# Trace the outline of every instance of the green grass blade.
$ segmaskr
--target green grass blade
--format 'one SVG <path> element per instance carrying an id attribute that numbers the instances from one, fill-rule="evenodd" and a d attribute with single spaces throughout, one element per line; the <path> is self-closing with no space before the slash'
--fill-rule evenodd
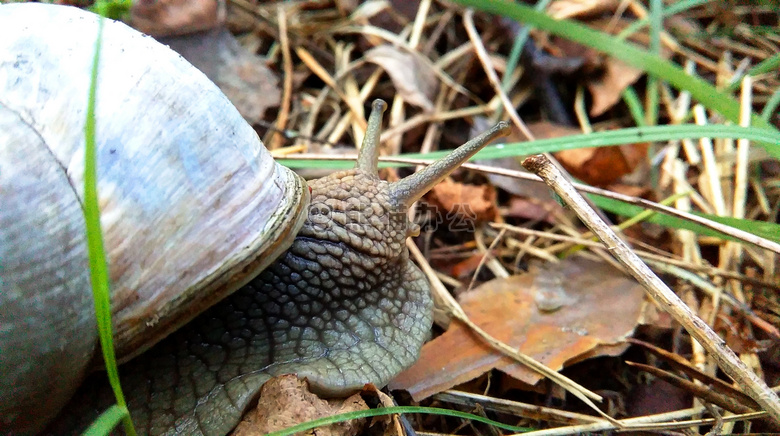
<path id="1" fill-rule="evenodd" d="M 684 125 L 672 125 L 635 127 L 555 138 L 543 139 L 527 142 L 502 144 L 489 146 L 477 153 L 472 159 L 491 159 L 522 156 L 587 147 L 598 147 L 647 142 L 652 142 L 687 139 L 696 139 L 704 137 L 717 138 L 729 138 L 736 139 L 743 138 L 758 142 L 772 142 L 780 144 L 780 132 L 773 129 L 763 129 L 730 125 L 712 125 L 702 126 L 688 124 Z M 447 151 L 437 151 L 432 153 L 422 154 L 404 154 L 403 157 L 421 159 L 436 159 L 447 154 Z"/>
<path id="2" fill-rule="evenodd" d="M 660 38 L 663 28 L 663 5 L 661 0 L 650 0 L 650 52 L 657 56 L 660 56 L 661 45 Z M 651 75 L 648 79 L 646 90 L 646 125 L 657 125 L 659 109 L 659 93 L 660 83 L 657 77 Z"/>
<path id="3" fill-rule="evenodd" d="M 770 123 L 771 118 L 776 112 L 777 108 L 780 104 L 780 89 L 777 89 L 772 95 L 767 102 L 761 114 L 761 118 Z"/>
<path id="4" fill-rule="evenodd" d="M 115 404 L 110 407 L 99 416 L 85 431 L 81 436 L 102 436 L 110 434 L 112 430 L 116 427 L 118 423 L 129 416 L 129 413 L 127 409 Z"/>
<path id="5" fill-rule="evenodd" d="M 101 15 L 98 22 L 98 33 L 95 43 L 84 132 L 85 136 L 84 212 L 85 218 L 91 281 L 99 336 L 108 377 L 118 405 L 126 412 L 124 422 L 125 432 L 131 436 L 136 434 L 126 406 L 120 383 L 113 341 L 109 280 L 100 219 L 97 189 L 96 136 L 96 115 L 95 117 L 98 68 L 102 43 L 102 34 L 105 18 Z"/>
<path id="6" fill-rule="evenodd" d="M 502 423 L 480 416 L 472 414 L 448 409 L 413 406 L 397 406 L 393 407 L 364 410 L 340 414 L 314 420 L 299 424 L 280 431 L 269 433 L 265 436 L 288 436 L 323 426 L 355 419 L 393 414 L 416 413 L 455 417 L 480 422 L 512 432 L 525 432 L 534 430 L 530 428 L 514 426 Z"/>
<path id="7" fill-rule="evenodd" d="M 623 100 L 628 108 L 631 115 L 634 121 L 637 126 L 647 126 L 645 121 L 646 117 L 639 98 L 636 92 L 632 86 L 628 86 L 622 94 Z"/>
<path id="8" fill-rule="evenodd" d="M 774 223 L 718 216 L 700 213 L 694 214 L 744 231 L 766 239 L 780 243 L 780 225 Z M 657 213 L 647 218 L 647 222 L 652 222 L 671 229 L 683 229 L 690 230 L 700 235 L 711 236 L 738 242 L 742 241 L 714 230 L 689 221 L 661 213 Z M 617 200 L 596 195 L 589 196 L 599 208 L 626 217 L 632 217 L 644 211 L 642 207 L 622 202 Z"/>
<path id="9" fill-rule="evenodd" d="M 498 0 L 489 1 L 481 0 L 454 0 L 459 4 L 476 8 L 483 11 L 505 16 L 582 44 L 605 53 L 630 65 L 641 69 L 649 74 L 667 82 L 679 90 L 688 90 L 692 96 L 706 107 L 719 113 L 732 122 L 738 124 L 740 116 L 740 107 L 738 102 L 729 95 L 719 91 L 714 86 L 699 78 L 686 74 L 682 68 L 655 55 L 634 44 L 625 42 L 607 34 L 596 31 L 574 21 L 568 20 L 556 20 L 525 5 Z M 759 144 L 767 149 L 771 156 L 780 159 L 780 145 L 776 142 Z M 754 113 L 751 119 L 751 124 L 756 127 L 777 130 L 770 124 Z"/>
<path id="10" fill-rule="evenodd" d="M 470 160 L 491 159 L 514 157 L 588 147 L 599 147 L 626 144 L 687 139 L 697 139 L 702 137 L 739 139 L 743 138 L 756 142 L 780 144 L 780 132 L 774 129 L 770 129 L 713 124 L 702 126 L 690 124 L 626 128 L 587 134 L 574 135 L 557 138 L 542 139 L 528 142 L 512 143 L 487 146 Z M 318 160 L 290 159 L 279 157 L 277 161 L 291 168 L 312 168 L 345 169 L 353 167 L 355 162 L 346 159 L 322 161 Z M 416 153 L 403 154 L 399 157 L 414 159 L 437 159 L 446 155 L 449 151 L 438 151 L 424 154 Z M 403 164 L 380 162 L 380 167 L 399 167 L 410 165 Z"/>
<path id="11" fill-rule="evenodd" d="M 98 0 L 93 6 L 89 7 L 89 10 L 98 14 L 104 17 L 116 20 L 123 20 L 129 16 L 129 13 L 132 6 L 132 0 Z"/>

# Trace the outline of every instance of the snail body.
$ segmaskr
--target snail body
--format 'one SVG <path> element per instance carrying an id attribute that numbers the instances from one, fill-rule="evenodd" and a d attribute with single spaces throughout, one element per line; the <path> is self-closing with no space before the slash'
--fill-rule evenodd
<path id="1" fill-rule="evenodd" d="M 97 98 L 97 155 L 101 220 L 110 273 L 114 334 L 118 357 L 127 362 L 120 370 L 132 417 L 143 434 L 224 434 L 232 429 L 261 386 L 271 376 L 291 372 L 307 378 L 315 391 L 329 395 L 342 395 L 370 383 L 381 385 L 415 360 L 432 320 L 428 281 L 409 259 L 404 240 L 418 231 L 405 216 L 409 206 L 503 129 L 502 124 L 422 171 L 392 184 L 377 176 L 379 134 L 384 103 L 375 101 L 356 168 L 307 183 L 272 159 L 256 135 L 219 90 L 202 74 L 166 47 L 118 22 L 105 22 Z M 97 358 L 97 340 L 89 280 L 81 201 L 83 181 L 83 127 L 97 17 L 75 8 L 40 4 L 0 5 L 0 308 L 0 432 L 34 433 L 41 431 L 71 397 Z"/>

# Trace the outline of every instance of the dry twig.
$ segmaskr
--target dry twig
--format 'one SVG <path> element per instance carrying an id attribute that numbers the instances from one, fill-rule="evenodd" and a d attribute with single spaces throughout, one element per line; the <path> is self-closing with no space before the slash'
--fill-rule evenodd
<path id="1" fill-rule="evenodd" d="M 780 423 L 780 398 L 759 378 L 754 374 L 710 327 L 703 321 L 662 281 L 638 257 L 597 215 L 587 204 L 564 174 L 545 157 L 541 155 L 528 157 L 523 163 L 523 166 L 541 177 L 579 217 L 588 228 L 601 239 L 613 255 L 647 291 L 649 295 L 679 322 L 717 361 L 721 369 L 743 388 L 776 421 Z"/>

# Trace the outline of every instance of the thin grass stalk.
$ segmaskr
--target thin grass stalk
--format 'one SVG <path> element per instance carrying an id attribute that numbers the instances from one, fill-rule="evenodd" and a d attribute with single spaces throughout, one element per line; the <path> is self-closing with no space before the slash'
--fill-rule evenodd
<path id="1" fill-rule="evenodd" d="M 650 52 L 656 56 L 660 56 L 661 48 L 661 34 L 663 27 L 663 4 L 661 0 L 650 0 Z M 646 96 L 646 121 L 647 125 L 657 125 L 659 107 L 659 78 L 650 74 L 647 81 Z"/>
<path id="2" fill-rule="evenodd" d="M 86 117 L 84 129 L 85 139 L 84 209 L 91 282 L 99 336 L 107 373 L 119 410 L 122 414 L 122 419 L 126 435 L 135 436 L 136 432 L 129 413 L 120 384 L 113 339 L 108 269 L 100 220 L 97 186 L 96 137 L 96 98 L 103 27 L 105 19 L 103 14 L 109 13 L 108 4 L 98 8 L 100 15 L 90 78 L 90 83 Z"/>

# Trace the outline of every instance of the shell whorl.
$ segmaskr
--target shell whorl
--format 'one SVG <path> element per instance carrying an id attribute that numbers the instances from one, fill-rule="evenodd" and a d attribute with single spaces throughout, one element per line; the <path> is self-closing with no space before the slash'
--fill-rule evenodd
<path id="1" fill-rule="evenodd" d="M 98 188 L 106 252 L 109 258 L 115 340 L 120 359 L 135 355 L 246 282 L 288 247 L 302 222 L 309 193 L 303 181 L 292 172 L 273 161 L 256 134 L 214 84 L 170 49 L 116 21 L 105 23 L 97 94 Z M 72 7 L 38 4 L 0 4 L 0 105 L 6 123 L 27 125 L 25 133 L 40 145 L 28 148 L 26 139 L 0 133 L 2 191 L 0 197 L 3 223 L 0 227 L 0 355 L 0 427 L 31 415 L 17 406 L 32 391 L 10 388 L 19 385 L 11 374 L 37 381 L 34 392 L 51 392 L 50 382 L 66 367 L 75 368 L 69 382 L 57 383 L 57 388 L 70 393 L 78 383 L 96 344 L 91 296 L 84 261 L 84 225 L 80 210 L 83 181 L 83 128 L 94 40 L 97 34 L 97 15 Z M 50 190 L 70 199 L 70 213 L 60 213 L 41 194 L 22 187 L 9 168 L 21 167 L 20 158 L 30 163 L 41 161 L 59 176 Z M 20 246 L 35 238 L 49 241 L 53 248 L 34 246 L 46 252 L 21 261 L 31 272 L 43 267 L 52 272 L 31 278 L 10 264 Z M 73 311 L 89 321 L 70 336 L 53 343 L 40 341 Z M 87 342 L 91 351 L 66 361 L 60 342 Z M 67 301 L 39 299 L 42 287 L 67 287 Z M 40 305 L 69 308 L 37 321 L 23 323 L 41 313 Z M 72 228 L 67 239 L 56 235 L 63 219 Z M 20 337 L 40 346 L 19 348 Z M 30 210 L 42 210 L 38 219 L 27 219 Z M 67 260 L 56 256 L 59 250 L 69 253 Z M 29 362 L 49 363 L 37 367 Z"/>

